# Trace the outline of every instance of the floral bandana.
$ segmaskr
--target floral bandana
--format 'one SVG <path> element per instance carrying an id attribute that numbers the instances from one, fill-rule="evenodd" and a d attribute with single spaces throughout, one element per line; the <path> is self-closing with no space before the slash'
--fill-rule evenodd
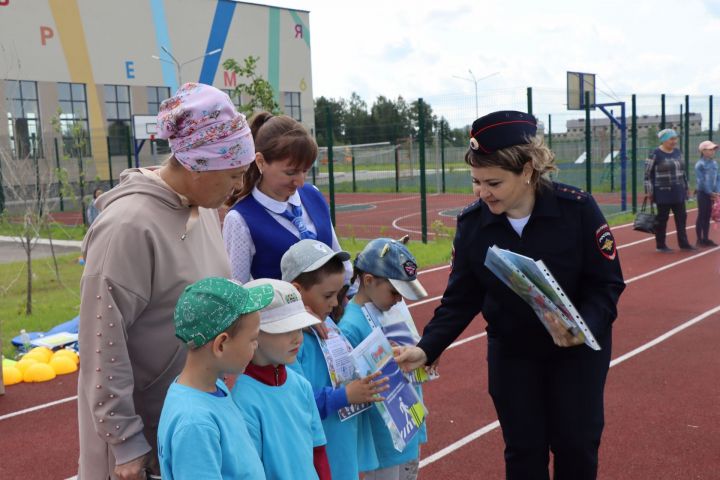
<path id="1" fill-rule="evenodd" d="M 159 138 L 168 139 L 174 156 L 186 169 L 194 171 L 207 171 L 232 169 L 250 164 L 255 158 L 254 144 L 249 126 L 244 115 L 238 113 L 227 94 L 211 86 L 197 83 L 186 83 L 171 97 L 162 102 L 157 118 Z"/>

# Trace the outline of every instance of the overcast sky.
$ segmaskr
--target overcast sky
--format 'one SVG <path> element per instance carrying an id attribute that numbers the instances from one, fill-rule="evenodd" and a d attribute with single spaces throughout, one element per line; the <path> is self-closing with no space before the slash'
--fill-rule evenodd
<path id="1" fill-rule="evenodd" d="M 474 83 L 453 76 L 470 77 L 469 68 L 478 79 L 493 75 L 478 82 L 481 100 L 501 96 L 503 91 L 522 92 L 528 85 L 539 91 L 535 96 L 541 98 L 543 89 L 557 89 L 558 103 L 563 101 L 567 70 L 596 73 L 598 90 L 620 95 L 632 93 L 694 95 L 720 94 L 720 65 L 717 61 L 720 48 L 720 0 L 596 0 L 509 0 L 499 1 L 433 0 L 397 1 L 362 0 L 357 2 L 322 0 L 270 0 L 272 4 L 310 11 L 314 96 L 347 97 L 355 90 L 370 104 L 378 96 L 436 99 L 456 95 L 474 96 Z M 682 99 L 668 99 L 668 111 L 674 113 Z M 497 106 L 505 107 L 502 98 Z"/>

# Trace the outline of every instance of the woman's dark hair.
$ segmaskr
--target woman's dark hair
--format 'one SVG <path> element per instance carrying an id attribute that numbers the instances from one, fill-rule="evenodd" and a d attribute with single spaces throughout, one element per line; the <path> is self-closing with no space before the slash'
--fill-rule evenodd
<path id="1" fill-rule="evenodd" d="M 93 199 L 97 199 L 98 195 L 99 196 L 98 192 L 103 193 L 103 189 L 101 188 L 96 188 L 93 192 Z"/>
<path id="2" fill-rule="evenodd" d="M 265 161 L 270 164 L 276 161 L 283 161 L 289 158 L 292 166 L 306 170 L 310 168 L 317 158 L 318 150 L 317 144 L 302 124 L 290 117 L 285 115 L 275 116 L 267 112 L 260 112 L 252 118 L 250 126 L 255 145 L 256 152 L 261 153 Z M 250 193 L 260 179 L 261 175 L 257 165 L 254 161 L 245 172 L 243 178 L 243 187 L 234 193 L 225 204 L 230 207 Z"/>
<path id="3" fill-rule="evenodd" d="M 531 184 L 536 188 L 549 182 L 544 176 L 557 170 L 555 163 L 555 157 L 551 150 L 546 147 L 541 137 L 535 137 L 528 143 L 504 148 L 489 154 L 481 154 L 470 148 L 465 155 L 465 161 L 469 166 L 477 168 L 496 167 L 506 170 L 518 175 L 522 172 L 525 164 L 530 162 L 532 167 Z"/>

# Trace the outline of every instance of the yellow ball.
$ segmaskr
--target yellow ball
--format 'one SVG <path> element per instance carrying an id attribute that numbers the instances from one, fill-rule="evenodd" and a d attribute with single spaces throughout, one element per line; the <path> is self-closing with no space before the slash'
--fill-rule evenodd
<path id="1" fill-rule="evenodd" d="M 72 373 L 78 370 L 77 365 L 73 359 L 69 357 L 65 356 L 56 356 L 49 362 L 49 366 L 54 370 L 55 374 L 60 375 Z"/>
<path id="2" fill-rule="evenodd" d="M 48 363 L 49 359 L 43 352 L 29 352 L 22 357 L 22 359 L 32 359 L 38 362 L 39 363 Z"/>
<path id="3" fill-rule="evenodd" d="M 75 363 L 75 364 L 79 364 L 80 359 L 78 354 L 74 351 L 69 349 L 62 349 L 53 353 L 53 356 L 51 360 L 59 357 L 68 358 L 72 359 Z"/>
<path id="4" fill-rule="evenodd" d="M 23 375 L 23 380 L 26 382 L 43 382 L 51 380 L 56 377 L 55 371 L 48 364 L 44 363 L 36 363 L 29 366 L 25 371 Z"/>
<path id="5" fill-rule="evenodd" d="M 3 384 L 6 386 L 13 385 L 22 382 L 23 378 L 22 372 L 15 366 L 6 366 L 8 365 L 2 367 L 3 377 Z"/>
<path id="6" fill-rule="evenodd" d="M 39 363 L 37 359 L 30 357 L 24 357 L 19 361 L 17 362 L 16 366 L 24 376 L 25 371 L 29 366 L 34 364 Z"/>
<path id="7" fill-rule="evenodd" d="M 27 353 L 34 356 L 39 356 L 44 360 L 38 360 L 44 363 L 48 363 L 53 354 L 52 350 L 46 347 L 35 347 Z"/>

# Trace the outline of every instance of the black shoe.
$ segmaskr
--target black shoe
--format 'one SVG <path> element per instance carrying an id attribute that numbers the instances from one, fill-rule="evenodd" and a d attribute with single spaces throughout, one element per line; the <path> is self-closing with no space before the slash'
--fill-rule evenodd
<path id="1" fill-rule="evenodd" d="M 690 251 L 694 251 L 698 250 L 696 247 L 689 244 L 685 245 L 679 246 L 680 250 Z"/>
<path id="2" fill-rule="evenodd" d="M 700 242 L 698 242 L 702 245 L 708 247 L 715 247 L 719 245 L 713 241 L 709 239 L 707 239 Z"/>
<path id="3" fill-rule="evenodd" d="M 671 253 L 673 250 L 670 248 L 666 246 L 661 246 L 663 247 L 657 247 L 656 250 L 657 252 L 664 253 Z"/>

